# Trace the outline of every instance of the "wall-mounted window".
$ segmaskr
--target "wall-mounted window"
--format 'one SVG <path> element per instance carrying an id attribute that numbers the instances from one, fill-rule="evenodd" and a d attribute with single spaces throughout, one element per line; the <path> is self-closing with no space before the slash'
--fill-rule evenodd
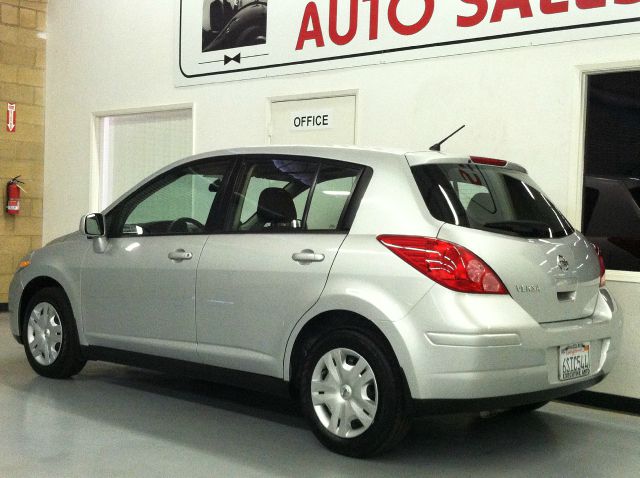
<path id="1" fill-rule="evenodd" d="M 602 248 L 607 268 L 622 271 L 640 271 L 640 71 L 591 75 L 588 79 L 588 94 L 582 215 L 582 231 Z"/>
<path id="2" fill-rule="evenodd" d="M 103 209 L 138 182 L 165 166 L 193 153 L 193 126 L 191 109 L 178 109 L 174 110 L 105 116 L 98 117 L 97 128 L 99 167 L 99 207 Z"/>

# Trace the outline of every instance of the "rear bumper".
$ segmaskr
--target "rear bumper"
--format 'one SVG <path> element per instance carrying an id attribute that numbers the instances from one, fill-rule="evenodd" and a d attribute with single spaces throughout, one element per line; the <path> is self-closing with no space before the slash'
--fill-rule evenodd
<path id="1" fill-rule="evenodd" d="M 622 313 L 613 300 L 603 295 L 599 300 L 594 314 L 586 319 L 541 325 L 529 315 L 509 296 L 485 296 L 438 291 L 436 285 L 405 318 L 392 323 L 386 332 L 405 374 L 411 395 L 421 409 L 434 413 L 456 410 L 481 410 L 506 408 L 558 398 L 590 387 L 604 378 L 611 370 L 619 352 L 622 330 Z M 590 374 L 586 377 L 562 382 L 559 377 L 559 350 L 562 346 L 590 342 Z"/>
<path id="2" fill-rule="evenodd" d="M 551 389 L 513 395 L 472 399 L 438 399 L 412 400 L 412 414 L 417 417 L 440 414 L 502 410 L 529 404 L 544 402 L 564 397 L 594 386 L 605 378 L 604 373 L 587 380 Z"/>

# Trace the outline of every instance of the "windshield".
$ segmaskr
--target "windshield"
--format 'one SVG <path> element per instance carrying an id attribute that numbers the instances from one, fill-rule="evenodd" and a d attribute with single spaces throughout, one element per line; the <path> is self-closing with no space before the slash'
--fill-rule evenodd
<path id="1" fill-rule="evenodd" d="M 565 218 L 539 190 L 526 174 L 511 170 L 487 166 L 467 164 L 437 164 L 412 167 L 413 174 L 429 210 L 436 219 L 459 226 L 528 238 L 553 238 L 564 237 L 573 233 L 573 228 Z"/>

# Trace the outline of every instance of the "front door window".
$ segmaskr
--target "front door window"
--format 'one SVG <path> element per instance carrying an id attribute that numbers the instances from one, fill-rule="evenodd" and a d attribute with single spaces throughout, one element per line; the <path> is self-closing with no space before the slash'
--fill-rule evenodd
<path id="1" fill-rule="evenodd" d="M 225 161 L 212 161 L 212 162 L 186 166 L 167 173 L 143 188 L 118 207 L 118 224 L 113 225 L 114 236 L 151 236 L 197 234 L 207 233 L 213 229 L 218 215 L 214 211 L 229 164 Z"/>

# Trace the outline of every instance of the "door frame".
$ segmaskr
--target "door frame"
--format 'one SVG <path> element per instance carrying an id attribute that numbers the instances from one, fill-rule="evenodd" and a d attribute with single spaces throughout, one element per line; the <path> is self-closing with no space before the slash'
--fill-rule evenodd
<path id="1" fill-rule="evenodd" d="M 345 97 L 355 97 L 354 140 L 354 146 L 360 144 L 360 122 L 359 122 L 361 103 L 359 98 L 360 94 L 359 89 L 348 89 L 346 90 L 340 90 L 321 92 L 296 94 L 290 95 L 280 95 L 267 98 L 265 104 L 265 115 L 267 119 L 265 127 L 265 144 L 271 144 L 273 118 L 272 117 L 272 105 L 275 103 L 280 103 L 296 101 L 314 100 L 329 99 Z"/>
<path id="2" fill-rule="evenodd" d="M 570 131 L 572 140 L 570 146 L 569 171 L 574 173 L 569 175 L 568 188 L 568 201 L 567 214 L 570 220 L 578 229 L 582 231 L 582 209 L 584 174 L 588 90 L 588 78 L 593 75 L 628 72 L 633 71 L 640 71 L 640 61 L 628 61 L 578 65 L 575 70 L 575 87 L 573 93 L 574 100 L 573 104 L 578 105 L 573 111 Z M 607 270 L 607 281 L 640 283 L 640 273 L 627 271 Z"/>

